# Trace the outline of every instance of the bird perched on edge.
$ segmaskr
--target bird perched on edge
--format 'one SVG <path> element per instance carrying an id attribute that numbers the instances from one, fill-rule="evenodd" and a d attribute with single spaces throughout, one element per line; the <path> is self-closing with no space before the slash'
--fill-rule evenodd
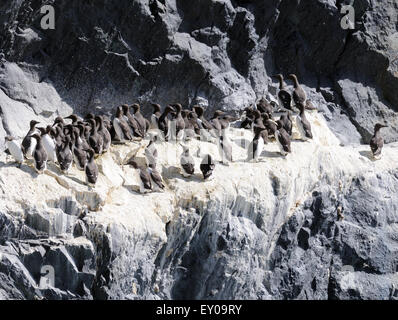
<path id="1" fill-rule="evenodd" d="M 384 141 L 382 137 L 380 132 L 381 128 L 389 127 L 388 126 L 383 124 L 377 123 L 374 128 L 374 134 L 370 141 L 370 146 L 372 154 L 374 158 L 374 159 L 378 160 L 382 157 L 381 156 L 382 149 L 384 145 Z"/>

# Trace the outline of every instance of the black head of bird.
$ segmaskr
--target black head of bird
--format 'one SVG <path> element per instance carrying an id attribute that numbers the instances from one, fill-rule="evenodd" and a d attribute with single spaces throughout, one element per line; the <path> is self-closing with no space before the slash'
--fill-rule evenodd
<path id="1" fill-rule="evenodd" d="M 85 116 L 85 120 L 93 119 L 94 118 L 94 114 L 93 113 L 89 113 Z"/>
<path id="2" fill-rule="evenodd" d="M 201 117 L 204 113 L 204 108 L 202 106 L 196 105 L 197 106 L 193 106 L 195 107 L 193 108 L 195 112 L 198 116 L 199 117 Z"/>
<path id="3" fill-rule="evenodd" d="M 122 108 L 124 116 L 125 114 L 126 116 L 129 112 L 130 107 L 126 104 L 124 104 L 121 106 Z"/>
<path id="4" fill-rule="evenodd" d="M 294 82 L 294 86 L 297 87 L 298 85 L 298 80 L 296 75 L 294 74 L 289 74 L 288 78 Z"/>
<path id="5" fill-rule="evenodd" d="M 152 104 L 153 109 L 153 113 L 160 112 L 161 108 L 159 104 L 152 103 L 151 106 Z"/>
<path id="6" fill-rule="evenodd" d="M 218 118 L 226 114 L 224 113 L 226 112 L 224 112 L 220 110 L 216 110 L 214 113 L 213 118 Z"/>
<path id="7" fill-rule="evenodd" d="M 64 118 L 67 119 L 71 119 L 73 123 L 74 122 L 77 122 L 78 120 L 78 116 L 76 114 L 72 114 L 67 117 Z"/>
<path id="8" fill-rule="evenodd" d="M 140 105 L 138 103 L 134 103 L 134 104 L 130 106 L 133 110 L 133 112 L 134 114 L 140 111 Z"/>
<path id="9" fill-rule="evenodd" d="M 131 166 L 136 169 L 138 168 L 138 164 L 137 163 L 134 159 L 130 159 L 126 164 Z"/>
<path id="10" fill-rule="evenodd" d="M 176 111 L 176 113 L 180 113 L 182 110 L 182 105 L 178 103 L 172 105 Z"/>
<path id="11" fill-rule="evenodd" d="M 31 121 L 30 122 L 30 127 L 31 129 L 35 128 L 36 125 L 40 123 L 40 122 L 33 120 Z"/>
<path id="12" fill-rule="evenodd" d="M 374 128 L 374 132 L 376 132 L 380 130 L 382 128 L 388 127 L 387 125 L 383 124 L 377 123 Z"/>
<path id="13" fill-rule="evenodd" d="M 58 124 L 62 124 L 63 126 L 64 122 L 64 121 L 62 117 L 59 116 L 55 118 L 53 126 L 57 125 Z"/>
<path id="14" fill-rule="evenodd" d="M 172 106 L 168 105 L 167 107 L 166 105 L 165 112 L 167 114 L 171 112 L 175 112 L 175 110 Z"/>
<path id="15" fill-rule="evenodd" d="M 118 118 L 122 116 L 123 115 L 123 111 L 122 106 L 118 106 L 120 107 L 117 107 L 116 112 L 116 118 Z M 90 120 L 94 119 L 94 117 L 91 119 Z"/>

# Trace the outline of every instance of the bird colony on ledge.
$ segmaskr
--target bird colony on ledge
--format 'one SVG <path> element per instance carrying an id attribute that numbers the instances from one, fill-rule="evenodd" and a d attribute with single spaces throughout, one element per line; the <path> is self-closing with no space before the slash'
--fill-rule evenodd
<path id="1" fill-rule="evenodd" d="M 313 138 L 311 124 L 306 116 L 306 112 L 312 112 L 316 109 L 299 83 L 295 74 L 288 75 L 294 85 L 294 92 L 288 92 L 285 88 L 283 75 L 274 76 L 279 80 L 279 90 L 276 98 L 270 102 L 262 98 L 253 106 L 247 107 L 238 118 L 218 109 L 210 120 L 205 118 L 203 106 L 195 105 L 192 110 L 184 109 L 180 103 L 167 105 L 162 113 L 160 104 L 152 104 L 153 111 L 149 120 L 141 114 L 140 105 L 136 103 L 130 106 L 125 104 L 116 108 L 115 117 L 111 119 L 105 115 L 95 115 L 89 112 L 83 120 L 74 114 L 64 118 L 58 116 L 52 125 L 38 127 L 39 122 L 32 120 L 28 132 L 20 144 L 11 136 L 6 137 L 8 152 L 20 166 L 25 162 L 33 166 L 40 175 L 47 170 L 47 161 L 58 165 L 63 174 L 67 175 L 73 163 L 77 169 L 85 172 L 87 185 L 94 187 L 98 178 L 98 167 L 95 160 L 109 150 L 112 144 L 125 144 L 134 143 L 148 137 L 150 141 L 145 150 L 145 162 L 139 161 L 133 157 L 126 163 L 138 171 L 141 180 L 140 193 L 164 190 L 163 178 L 157 169 L 157 143 L 179 143 L 183 149 L 180 158 L 181 173 L 186 179 L 194 174 L 195 164 L 192 151 L 183 142 L 195 139 L 215 143 L 218 147 L 222 164 L 226 165 L 234 161 L 231 140 L 231 127 L 251 130 L 255 136 L 247 148 L 247 161 L 259 161 L 265 145 L 275 141 L 279 147 L 281 156 L 285 157 L 292 152 L 291 143 L 293 139 L 306 141 Z M 199 147 L 195 154 L 201 159 L 200 169 L 204 180 L 210 179 L 217 163 L 209 153 L 202 153 Z M 376 123 L 374 131 L 374 135 L 370 142 L 371 151 L 374 158 L 380 159 L 384 141 L 379 130 L 387 125 Z M 293 138 L 293 126 L 300 136 Z"/>

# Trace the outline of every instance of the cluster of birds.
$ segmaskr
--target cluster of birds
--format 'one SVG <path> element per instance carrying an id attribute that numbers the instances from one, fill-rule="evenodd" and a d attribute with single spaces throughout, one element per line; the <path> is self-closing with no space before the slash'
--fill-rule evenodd
<path id="1" fill-rule="evenodd" d="M 279 81 L 278 99 L 270 102 L 263 98 L 255 105 L 246 108 L 238 118 L 219 110 L 215 111 L 212 118 L 206 119 L 204 115 L 204 107 L 197 105 L 191 110 L 182 108 L 181 104 L 169 104 L 162 113 L 160 104 L 152 104 L 153 111 L 149 120 L 141 112 L 140 105 L 136 103 L 130 106 L 125 104 L 116 108 L 116 113 L 112 120 L 107 116 L 88 113 L 83 120 L 74 114 L 64 118 L 58 116 L 52 125 L 45 127 L 36 127 L 40 123 L 32 119 L 28 132 L 20 145 L 10 136 L 6 136 L 6 144 L 9 152 L 20 165 L 26 160 L 33 160 L 37 173 L 43 173 L 47 166 L 48 161 L 58 164 L 61 171 L 66 175 L 73 164 L 86 174 L 86 183 L 92 187 L 96 184 L 98 177 L 98 167 L 94 159 L 108 151 L 111 145 L 141 140 L 150 135 L 150 141 L 145 150 L 146 164 L 141 163 L 133 158 L 126 163 L 138 170 L 141 180 L 140 191 L 144 193 L 164 189 L 163 180 L 156 167 L 158 153 L 155 146 L 155 141 L 185 141 L 196 139 L 219 143 L 220 155 L 224 164 L 232 161 L 232 144 L 227 132 L 232 123 L 235 127 L 253 130 L 254 137 L 249 148 L 247 160 L 258 160 L 265 145 L 273 138 L 279 145 L 280 153 L 284 156 L 291 152 L 291 142 L 293 131 L 293 114 L 297 107 L 296 124 L 302 140 L 313 139 L 311 125 L 306 116 L 305 111 L 315 109 L 294 74 L 288 75 L 294 85 L 293 93 L 288 92 L 285 87 L 283 76 L 279 74 L 275 76 Z M 183 176 L 188 177 L 193 175 L 195 170 L 195 162 L 188 147 L 180 143 L 183 149 L 180 160 Z M 197 155 L 202 159 L 200 169 L 205 180 L 209 178 L 214 170 L 216 163 L 210 154 L 202 154 L 199 148 Z M 370 143 L 374 156 L 380 155 L 383 144 L 379 131 L 385 125 L 377 124 L 375 128 L 375 135 Z M 277 121 L 275 117 L 275 111 L 282 113 Z"/>

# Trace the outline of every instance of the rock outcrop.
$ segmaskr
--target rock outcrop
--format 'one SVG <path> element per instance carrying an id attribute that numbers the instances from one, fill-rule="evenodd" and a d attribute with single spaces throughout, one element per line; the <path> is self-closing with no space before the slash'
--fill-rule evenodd
<path id="1" fill-rule="evenodd" d="M 159 154 L 158 166 L 166 185 L 165 193 L 138 194 L 139 179 L 135 169 L 123 164 L 133 156 L 140 158 L 148 141 L 112 146 L 110 152 L 97 159 L 100 175 L 96 187 L 92 189 L 84 184 L 84 173 L 74 169 L 66 177 L 53 165 L 41 176 L 26 164 L 18 168 L 3 154 L 0 159 L 0 298 L 7 299 L 396 299 L 398 282 L 398 215 L 398 143 L 385 145 L 382 160 L 372 161 L 368 146 L 341 146 L 339 140 L 330 130 L 322 114 L 315 112 L 307 115 L 313 126 L 314 139 L 308 142 L 292 141 L 292 154 L 280 158 L 276 143 L 266 144 L 262 160 L 257 163 L 246 163 L 247 152 L 244 148 L 253 139 L 250 130 L 231 129 L 235 161 L 229 165 L 216 164 L 213 180 L 204 182 L 199 171 L 200 158 L 196 157 L 196 151 L 208 152 L 220 161 L 217 145 L 195 140 L 187 143 L 196 159 L 195 176 L 184 179 L 179 170 L 179 159 L 182 149 L 178 144 L 161 142 L 155 144 Z"/>

